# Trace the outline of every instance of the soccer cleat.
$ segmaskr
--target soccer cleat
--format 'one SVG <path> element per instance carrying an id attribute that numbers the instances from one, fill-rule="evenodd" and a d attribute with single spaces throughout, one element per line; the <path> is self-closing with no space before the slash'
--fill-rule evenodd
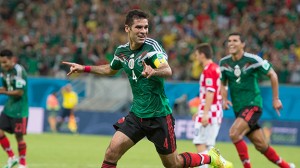
<path id="1" fill-rule="evenodd" d="M 224 166 L 224 168 L 233 168 L 233 163 L 227 160 L 222 156 L 220 154 L 221 161 L 223 162 Z"/>
<path id="2" fill-rule="evenodd" d="M 229 161 L 225 160 L 225 168 L 233 168 L 233 163 Z"/>
<path id="3" fill-rule="evenodd" d="M 13 157 L 9 157 L 7 162 L 7 166 L 6 164 L 3 168 L 11 168 L 17 164 L 18 164 L 18 157 L 17 159 L 14 155 Z"/>
<path id="4" fill-rule="evenodd" d="M 296 168 L 295 164 L 293 163 L 289 163 L 289 167 L 292 168 Z"/>
<path id="5" fill-rule="evenodd" d="M 213 148 L 210 149 L 208 153 L 210 155 L 211 161 L 210 165 L 214 168 L 225 168 L 225 166 L 222 160 L 223 157 L 222 157 L 220 153 L 217 149 L 213 147 Z"/>

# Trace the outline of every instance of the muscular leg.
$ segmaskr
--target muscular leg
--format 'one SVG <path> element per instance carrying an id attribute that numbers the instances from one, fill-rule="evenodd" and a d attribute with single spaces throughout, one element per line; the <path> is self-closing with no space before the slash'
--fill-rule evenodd
<path id="1" fill-rule="evenodd" d="M 254 145 L 256 149 L 262 153 L 263 153 L 267 150 L 268 146 L 268 144 L 262 131 L 262 129 L 258 129 L 252 132 L 248 135 L 247 136 L 249 139 Z"/>
<path id="2" fill-rule="evenodd" d="M 288 163 L 282 159 L 280 157 L 272 147 L 268 145 L 267 140 L 266 140 L 264 135 L 262 129 L 257 129 L 247 136 L 249 139 L 254 145 L 256 149 L 266 156 L 268 160 L 269 160 L 275 164 L 282 168 L 288 168 L 290 167 Z"/>
<path id="3" fill-rule="evenodd" d="M 242 161 L 244 168 L 249 168 L 251 167 L 250 162 L 247 145 L 243 138 L 250 129 L 250 128 L 247 122 L 243 119 L 238 117 L 233 124 L 230 129 L 230 133 L 229 134 L 232 141 L 235 146 L 238 153 L 241 161 Z"/>
<path id="4" fill-rule="evenodd" d="M 105 153 L 104 162 L 108 162 L 116 165 L 118 161 L 126 151 L 135 145 L 133 141 L 123 133 L 119 131 L 116 131 L 116 132 L 112 138 L 110 143 Z"/>
<path id="5" fill-rule="evenodd" d="M 245 120 L 241 118 L 237 118 L 232 125 L 230 129 L 229 135 L 233 143 L 235 143 L 243 139 L 243 138 L 250 129 L 248 124 Z"/>

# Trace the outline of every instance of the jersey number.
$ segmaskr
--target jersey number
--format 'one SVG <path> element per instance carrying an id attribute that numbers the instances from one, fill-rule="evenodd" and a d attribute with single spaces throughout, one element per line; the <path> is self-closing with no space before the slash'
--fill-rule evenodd
<path id="1" fill-rule="evenodd" d="M 132 79 L 136 81 L 137 83 L 137 77 L 134 72 L 134 70 L 132 70 Z"/>
<path id="2" fill-rule="evenodd" d="M 15 126 L 15 131 L 14 129 L 15 133 L 19 133 L 23 132 L 24 128 L 24 124 L 22 123 L 16 123 Z"/>

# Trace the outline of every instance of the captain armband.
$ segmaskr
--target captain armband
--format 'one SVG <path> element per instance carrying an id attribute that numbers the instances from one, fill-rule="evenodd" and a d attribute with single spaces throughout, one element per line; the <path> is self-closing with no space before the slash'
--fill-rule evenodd
<path id="1" fill-rule="evenodd" d="M 165 56 L 157 56 L 159 57 L 155 59 L 154 64 L 157 69 L 161 64 L 162 64 L 167 62 L 165 58 L 163 57 Z"/>

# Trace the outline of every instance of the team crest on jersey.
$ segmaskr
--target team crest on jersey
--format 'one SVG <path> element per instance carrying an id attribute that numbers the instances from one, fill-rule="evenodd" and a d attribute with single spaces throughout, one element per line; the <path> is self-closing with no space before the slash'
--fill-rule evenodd
<path id="1" fill-rule="evenodd" d="M 134 67 L 134 60 L 135 59 L 131 58 L 128 63 L 128 67 L 131 69 L 135 68 Z"/>
<path id="2" fill-rule="evenodd" d="M 236 77 L 240 77 L 241 73 L 241 70 L 239 66 L 237 64 L 234 68 L 234 74 Z"/>
<path id="3" fill-rule="evenodd" d="M 241 77 L 240 78 L 241 73 L 241 70 L 239 66 L 237 64 L 234 68 L 234 74 L 237 78 L 236 82 L 239 83 L 240 83 Z"/>
<path id="4" fill-rule="evenodd" d="M 212 78 L 207 78 L 205 81 L 205 85 L 208 86 L 212 86 L 213 84 Z"/>

